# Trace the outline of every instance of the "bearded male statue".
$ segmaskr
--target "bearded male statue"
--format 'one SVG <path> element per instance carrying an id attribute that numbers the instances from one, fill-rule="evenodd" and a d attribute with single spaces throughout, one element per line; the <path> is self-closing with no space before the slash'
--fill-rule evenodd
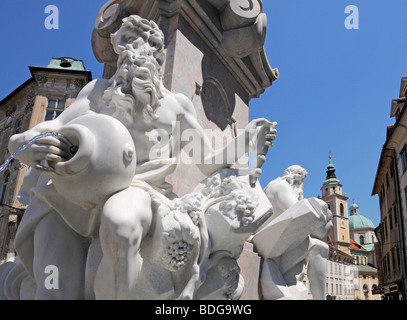
<path id="1" fill-rule="evenodd" d="M 248 151 L 249 133 L 254 132 L 257 143 L 254 149 L 265 155 L 276 135 L 275 124 L 263 118 L 250 122 L 243 133 L 222 149 L 214 150 L 198 121 L 191 101 L 181 94 L 172 93 L 163 86 L 161 79 L 165 55 L 163 34 L 156 24 L 134 15 L 124 19 L 121 28 L 111 37 L 114 50 L 118 55 L 117 72 L 110 80 L 98 79 L 91 82 L 80 92 L 75 102 L 54 120 L 41 123 L 29 130 L 10 139 L 9 148 L 12 154 L 36 137 L 40 137 L 17 155 L 18 159 L 43 173 L 37 184 L 31 188 L 31 199 L 16 236 L 15 245 L 20 261 L 18 266 L 27 277 L 20 276 L 20 288 L 15 288 L 15 296 L 21 297 L 23 288 L 32 288 L 32 293 L 24 293 L 27 299 L 85 299 L 174 298 L 193 298 L 201 278 L 195 264 L 191 265 L 191 281 L 178 286 L 191 286 L 191 290 L 186 293 L 171 282 L 178 274 L 164 276 L 151 256 L 151 267 L 146 272 L 159 283 L 145 295 L 136 292 L 139 287 L 145 288 L 149 286 L 140 276 L 142 268 L 143 243 L 150 241 L 151 246 L 163 246 L 161 239 L 146 238 L 160 228 L 160 234 L 169 236 L 165 249 L 172 254 L 167 269 L 178 270 L 185 263 L 188 252 L 203 259 L 197 243 L 205 242 L 197 232 L 203 230 L 202 223 L 176 218 L 187 213 L 197 212 L 202 194 L 179 201 L 164 178 L 174 171 L 180 159 L 180 151 L 190 142 L 181 140 L 181 134 L 187 130 L 193 135 L 195 164 L 206 177 L 230 166 Z M 52 291 L 47 284 L 48 273 L 44 272 L 50 265 L 58 268 L 58 288 Z M 223 185 L 238 188 L 237 184 L 228 178 Z M 161 226 L 158 214 L 169 223 Z M 176 242 L 171 232 L 184 238 Z M 184 201 L 186 209 L 180 210 L 180 202 Z M 52 132 L 60 134 L 40 136 Z M 147 251 L 143 257 L 153 254 Z M 215 161 L 220 158 L 229 160 Z M 163 289 L 168 284 L 169 289 Z"/>
<path id="2" fill-rule="evenodd" d="M 252 240 L 261 256 L 264 258 L 262 272 L 260 279 L 260 288 L 263 299 L 273 300 L 282 299 L 308 300 L 308 289 L 302 282 L 306 271 L 310 284 L 310 290 L 314 300 L 324 300 L 326 295 L 326 273 L 329 248 L 327 244 L 322 241 L 328 233 L 332 226 L 332 214 L 325 202 L 315 198 L 304 199 L 303 192 L 303 182 L 307 175 L 307 171 L 299 165 L 293 165 L 284 170 L 283 176 L 277 178 L 269 183 L 264 190 L 273 207 L 273 215 L 255 235 Z"/>

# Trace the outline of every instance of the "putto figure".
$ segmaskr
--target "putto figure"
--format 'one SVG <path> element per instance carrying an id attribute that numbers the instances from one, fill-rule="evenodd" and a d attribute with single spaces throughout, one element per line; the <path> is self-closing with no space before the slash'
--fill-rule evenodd
<path id="1" fill-rule="evenodd" d="M 263 118 L 250 122 L 243 133 L 222 149 L 215 150 L 198 122 L 192 102 L 183 95 L 170 92 L 161 84 L 162 68 L 165 58 L 163 34 L 155 23 L 134 15 L 124 19 L 121 28 L 111 37 L 114 50 L 118 55 L 117 72 L 110 80 L 98 79 L 91 82 L 82 90 L 73 104 L 54 120 L 41 123 L 35 127 L 10 139 L 9 148 L 12 153 L 35 137 L 48 132 L 60 133 L 39 139 L 17 156 L 21 161 L 39 170 L 45 170 L 37 184 L 32 186 L 30 203 L 16 235 L 15 246 L 21 262 L 14 263 L 22 275 L 12 288 L 6 288 L 5 297 L 39 299 L 163 299 L 207 297 L 238 298 L 241 287 L 235 261 L 244 242 L 267 215 L 271 213 L 267 204 L 262 212 L 256 214 L 257 205 L 243 197 L 256 189 L 236 174 L 231 174 L 230 166 L 248 151 L 251 137 L 256 141 L 253 151 L 264 157 L 276 136 L 275 124 Z M 181 134 L 187 130 L 193 133 L 195 163 L 205 176 L 217 175 L 218 179 L 206 181 L 206 193 L 196 192 L 179 199 L 164 178 L 175 170 L 180 158 L 179 150 L 191 142 L 182 141 Z M 214 242 L 218 220 L 232 225 L 231 230 L 248 229 L 247 237 L 237 238 L 236 243 Z M 50 290 L 44 285 L 47 275 L 44 271 L 48 265 L 57 266 L 59 274 L 59 290 Z M 206 224 L 205 215 L 210 210 L 212 220 L 207 223 L 214 226 L 214 231 Z M 211 279 L 217 283 L 216 293 L 208 283 Z M 160 139 L 160 152 L 155 152 Z"/>

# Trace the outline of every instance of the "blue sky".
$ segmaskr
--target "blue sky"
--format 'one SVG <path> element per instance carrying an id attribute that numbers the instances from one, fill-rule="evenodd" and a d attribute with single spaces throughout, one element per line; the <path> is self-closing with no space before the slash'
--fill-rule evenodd
<path id="1" fill-rule="evenodd" d="M 331 151 L 337 175 L 351 204 L 353 198 L 360 208 L 360 213 L 370 218 L 377 226 L 380 220 L 378 197 L 371 194 L 382 145 L 385 141 L 386 127 L 394 122 L 389 116 L 391 99 L 398 97 L 401 77 L 407 76 L 407 42 L 403 33 L 407 2 L 400 0 L 372 0 L 368 1 L 348 0 L 263 0 L 263 6 L 268 18 L 268 27 L 265 49 L 271 65 L 280 69 L 280 78 L 258 99 L 252 99 L 250 106 L 250 118 L 264 117 L 277 122 L 278 136 L 268 156 L 268 162 L 263 166 L 262 185 L 281 175 L 284 169 L 293 164 L 301 165 L 308 170 L 308 177 L 305 181 L 305 197 L 317 196 L 325 179 L 329 153 Z M 0 65 L 0 100 L 30 77 L 28 66 L 46 66 L 52 57 L 68 56 L 83 60 L 87 69 L 91 71 L 94 79 L 102 76 L 102 66 L 93 56 L 90 39 L 96 14 L 106 0 L 87 0 L 17 0 L 1 2 L 0 34 L 2 41 Z M 43 24 L 47 16 L 44 12 L 47 5 L 56 5 L 59 10 L 59 30 L 47 30 Z M 359 8 L 359 30 L 349 30 L 345 28 L 345 9 L 350 4 Z"/>

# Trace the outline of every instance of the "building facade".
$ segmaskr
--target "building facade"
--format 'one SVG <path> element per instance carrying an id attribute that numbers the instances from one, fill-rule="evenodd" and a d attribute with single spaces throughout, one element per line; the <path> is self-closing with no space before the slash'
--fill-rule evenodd
<path id="1" fill-rule="evenodd" d="M 399 98 L 392 100 L 391 106 L 390 117 L 395 119 L 395 123 L 387 128 L 386 136 L 386 140 L 382 148 L 376 175 L 371 196 L 378 195 L 380 208 L 380 225 L 375 229 L 379 244 L 377 250 L 379 253 L 378 264 L 380 272 L 380 286 L 385 298 L 395 300 L 401 299 L 406 300 L 407 280 L 406 250 L 407 178 L 407 114 L 406 107 L 407 77 L 402 77 L 400 87 Z"/>
<path id="2" fill-rule="evenodd" d="M 352 256 L 338 249 L 334 245 L 329 245 L 329 255 L 327 267 L 326 286 L 326 290 L 328 298 L 338 300 L 354 300 L 354 260 Z"/>
<path id="3" fill-rule="evenodd" d="M 379 300 L 381 296 L 373 293 L 378 284 L 378 280 L 374 244 L 376 240 L 373 223 L 367 218 L 359 214 L 359 208 L 356 204 L 352 204 L 348 210 L 348 198 L 343 192 L 343 187 L 336 175 L 331 156 L 330 155 L 326 178 L 321 188 L 321 199 L 327 203 L 332 213 L 332 218 L 333 226 L 325 240 L 329 247 L 329 256 L 327 270 L 327 285 L 326 289 L 329 298 L 340 300 Z M 362 240 L 362 244 L 358 243 Z M 365 223 L 358 223 L 361 221 Z"/>
<path id="4" fill-rule="evenodd" d="M 355 299 L 360 300 L 381 300 L 381 294 L 375 289 L 379 286 L 376 254 L 375 249 L 375 244 L 378 242 L 374 232 L 375 227 L 372 221 L 359 213 L 359 206 L 354 203 L 350 207 L 349 227 L 350 233 L 350 248 L 351 254 L 354 258 L 354 281 Z"/>
<path id="5" fill-rule="evenodd" d="M 25 82 L 0 102 L 0 164 L 7 164 L 0 172 L 0 263 L 14 255 L 13 241 L 17 228 L 25 209 L 26 205 L 19 194 L 28 167 L 15 159 L 8 161 L 11 157 L 8 148 L 8 141 L 12 135 L 28 130 L 43 121 L 55 119 L 60 113 L 74 102 L 79 92 L 92 78 L 91 72 L 86 70 L 83 61 L 65 57 L 60 58 L 52 58 L 47 67 L 29 67 L 32 77 Z"/>

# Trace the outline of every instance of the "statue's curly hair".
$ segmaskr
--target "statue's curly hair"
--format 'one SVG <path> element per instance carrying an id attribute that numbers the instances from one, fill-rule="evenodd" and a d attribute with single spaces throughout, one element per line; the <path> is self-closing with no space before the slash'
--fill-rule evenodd
<path id="1" fill-rule="evenodd" d="M 286 176 L 294 174 L 300 174 L 304 179 L 307 175 L 307 171 L 305 169 L 298 165 L 292 165 L 284 170 L 283 176 Z"/>
<path id="2" fill-rule="evenodd" d="M 165 60 L 164 37 L 163 33 L 155 22 L 143 18 L 137 15 L 131 15 L 131 16 L 124 18 L 121 27 L 118 31 L 111 35 L 111 39 L 114 49 L 117 43 L 120 39 L 120 31 L 124 29 L 136 31 L 143 39 L 147 44 L 148 42 L 153 49 L 152 55 L 158 63 L 161 68 Z"/>

